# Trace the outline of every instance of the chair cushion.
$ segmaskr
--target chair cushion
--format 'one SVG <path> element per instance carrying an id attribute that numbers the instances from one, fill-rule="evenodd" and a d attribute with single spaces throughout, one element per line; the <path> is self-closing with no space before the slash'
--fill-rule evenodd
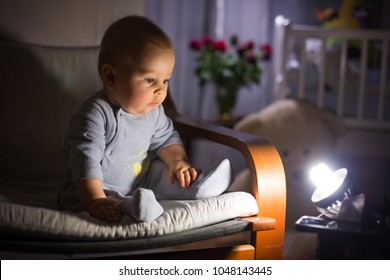
<path id="1" fill-rule="evenodd" d="M 159 236 L 201 227 L 239 217 L 257 214 L 258 210 L 256 201 L 251 194 L 244 192 L 232 192 L 208 199 L 181 201 L 161 201 L 165 213 L 153 222 L 138 222 L 127 216 L 123 217 L 121 222 L 112 224 L 95 219 L 86 212 L 77 213 L 46 208 L 6 202 L 0 203 L 0 233 L 4 235 L 39 237 L 54 239 L 79 240 L 112 240 Z"/>

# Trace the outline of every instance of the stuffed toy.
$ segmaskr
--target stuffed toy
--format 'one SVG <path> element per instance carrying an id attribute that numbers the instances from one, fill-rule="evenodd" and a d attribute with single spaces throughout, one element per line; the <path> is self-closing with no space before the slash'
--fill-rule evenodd
<path id="1" fill-rule="evenodd" d="M 362 0 L 342 0 L 339 8 L 331 7 L 327 8 L 323 10 L 315 9 L 315 14 L 318 20 L 322 22 L 324 28 L 343 28 L 352 29 L 361 28 L 361 24 L 359 18 L 363 16 L 361 12 L 363 8 Z"/>
<path id="2" fill-rule="evenodd" d="M 371 12 L 369 8 L 364 4 L 362 0 L 342 0 L 339 8 L 331 7 L 327 8 L 323 10 L 315 9 L 314 12 L 317 19 L 321 22 L 324 29 L 333 29 L 337 28 L 350 29 L 366 29 L 370 28 L 371 17 Z M 355 52 L 360 50 L 361 46 L 361 40 L 350 40 L 349 45 L 349 56 L 352 55 L 351 52 Z M 340 45 L 340 39 L 336 37 L 329 37 L 327 40 L 327 45 L 329 46 Z M 354 55 L 355 57 L 359 55 Z"/>
<path id="3" fill-rule="evenodd" d="M 286 231 L 295 231 L 295 223 L 302 215 L 319 215 L 311 201 L 311 196 L 315 188 L 313 184 L 309 181 L 307 175 L 311 167 L 320 162 L 330 163 L 334 162 L 335 156 L 335 150 L 338 138 L 344 133 L 344 124 L 342 120 L 332 112 L 327 110 L 318 108 L 307 101 L 300 101 L 293 99 L 281 99 L 270 104 L 270 105 L 258 112 L 247 116 L 236 124 L 235 129 L 245 132 L 263 137 L 273 144 L 277 149 L 281 157 L 285 169 L 287 190 Z M 233 189 L 242 184 L 250 189 L 248 169 L 240 172 L 231 188 Z"/>

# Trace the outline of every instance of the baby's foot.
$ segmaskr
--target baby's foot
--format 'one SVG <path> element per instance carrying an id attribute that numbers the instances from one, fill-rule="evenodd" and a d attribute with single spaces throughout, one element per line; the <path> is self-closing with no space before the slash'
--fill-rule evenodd
<path id="1" fill-rule="evenodd" d="M 119 204 L 120 210 L 125 214 L 130 216 L 139 221 L 148 222 L 153 221 L 163 214 L 164 210 L 157 200 L 156 200 L 154 192 L 151 190 L 143 188 L 139 188 L 134 191 L 134 193 L 131 197 L 123 199 Z"/>
<path id="2" fill-rule="evenodd" d="M 190 187 L 182 188 L 180 184 L 176 181 L 172 184 L 167 183 L 157 187 L 155 191 L 158 195 L 159 200 L 169 199 L 174 200 L 190 200 L 207 198 L 217 196 L 221 194 L 228 188 L 232 181 L 232 170 L 229 159 L 225 159 L 209 169 L 209 170 L 205 172 L 200 174 Z"/>
<path id="3" fill-rule="evenodd" d="M 189 192 L 192 193 L 193 197 L 192 199 L 199 199 L 212 197 L 217 196 L 223 193 L 230 185 L 233 180 L 233 174 L 231 165 L 229 159 L 224 159 L 218 164 L 212 167 L 207 171 L 205 173 L 201 173 L 198 178 L 189 189 Z"/>

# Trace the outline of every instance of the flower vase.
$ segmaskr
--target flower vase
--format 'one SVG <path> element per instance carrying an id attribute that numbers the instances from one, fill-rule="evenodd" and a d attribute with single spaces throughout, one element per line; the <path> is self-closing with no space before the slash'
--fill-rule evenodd
<path id="1" fill-rule="evenodd" d="M 218 121 L 223 122 L 223 123 L 232 121 L 234 118 L 232 114 L 232 111 L 234 107 L 236 102 L 238 89 L 235 87 L 227 87 L 217 86 L 216 89 L 216 99 L 218 106 Z"/>

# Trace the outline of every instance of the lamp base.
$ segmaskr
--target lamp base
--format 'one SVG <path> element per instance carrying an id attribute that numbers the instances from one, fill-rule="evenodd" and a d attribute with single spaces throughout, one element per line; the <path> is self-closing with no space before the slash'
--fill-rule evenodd
<path id="1" fill-rule="evenodd" d="M 341 201 L 337 201 L 327 208 L 323 208 L 317 207 L 317 210 L 323 215 L 331 219 L 348 222 L 355 222 L 360 223 L 362 219 L 363 212 L 365 203 L 365 196 L 366 195 L 362 194 L 357 195 L 346 198 L 340 202 Z"/>
<path id="2" fill-rule="evenodd" d="M 296 230 L 304 232 L 310 232 L 315 233 L 339 231 L 353 233 L 357 233 L 361 232 L 362 228 L 361 224 L 357 223 L 345 222 L 339 221 L 325 217 L 309 216 L 303 216 L 295 222 L 295 226 Z"/>

